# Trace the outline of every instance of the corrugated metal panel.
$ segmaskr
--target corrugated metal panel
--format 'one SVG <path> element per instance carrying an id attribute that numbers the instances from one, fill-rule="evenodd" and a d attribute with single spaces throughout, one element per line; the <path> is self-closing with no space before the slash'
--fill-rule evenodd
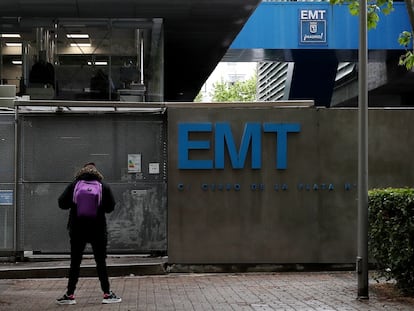
<path id="1" fill-rule="evenodd" d="M 21 117 L 21 131 L 22 177 L 20 201 L 20 207 L 22 215 L 22 233 L 24 250 L 32 250 L 46 253 L 69 252 L 66 228 L 68 213 L 59 209 L 56 200 L 64 188 L 73 178 L 74 174 L 85 162 L 93 161 L 102 172 L 106 182 L 112 187 L 117 203 L 115 211 L 107 216 L 109 236 L 108 252 L 126 252 L 143 253 L 166 250 L 166 216 L 167 212 L 166 165 L 167 167 L 165 116 L 160 114 L 96 114 L 66 114 L 62 115 L 46 114 L 40 115 L 26 114 Z M 132 154 L 141 154 L 141 171 L 132 173 L 128 169 L 128 156 Z M 155 167 L 159 167 L 159 171 L 150 169 Z"/>
<path id="2" fill-rule="evenodd" d="M 287 71 L 288 63 L 274 62 L 267 62 L 263 63 L 259 63 L 258 70 L 258 101 L 272 101 L 279 100 L 283 99 L 286 81 L 287 77 Z"/>

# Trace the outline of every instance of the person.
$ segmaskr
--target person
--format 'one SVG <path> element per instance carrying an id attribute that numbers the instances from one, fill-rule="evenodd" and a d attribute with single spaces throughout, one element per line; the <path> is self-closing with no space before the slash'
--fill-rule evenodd
<path id="1" fill-rule="evenodd" d="M 55 71 L 54 67 L 51 63 L 46 60 L 46 51 L 40 51 L 38 61 L 34 63 L 29 73 L 29 84 L 38 84 L 43 86 L 41 87 L 50 87 L 54 88 L 55 80 Z"/>
<path id="2" fill-rule="evenodd" d="M 87 243 L 91 244 L 96 265 L 97 272 L 103 294 L 103 298 L 102 303 L 118 303 L 123 300 L 110 290 L 110 286 L 106 263 L 107 239 L 107 229 L 105 213 L 109 213 L 113 211 L 115 206 L 115 200 L 111 189 L 106 183 L 102 182 L 103 176 L 97 169 L 94 163 L 90 162 L 85 164 L 76 174 L 74 181 L 68 185 L 58 199 L 58 204 L 61 209 L 66 210 L 70 210 L 69 215 L 68 228 L 70 240 L 70 264 L 68 284 L 66 293 L 56 301 L 59 304 L 75 304 L 76 302 L 74 295 L 80 272 L 80 267 L 85 247 Z M 78 216 L 78 204 L 73 202 L 76 201 L 74 193 L 77 188 L 76 186 L 79 181 L 98 181 L 100 185 L 100 199 L 97 205 L 96 217 L 91 218 Z"/>
<path id="3" fill-rule="evenodd" d="M 92 96 L 96 99 L 108 99 L 109 97 L 109 92 L 111 92 L 111 95 L 115 87 L 111 78 L 110 80 L 108 76 L 102 69 L 98 69 L 95 74 L 90 80 L 90 89 L 92 92 Z"/>

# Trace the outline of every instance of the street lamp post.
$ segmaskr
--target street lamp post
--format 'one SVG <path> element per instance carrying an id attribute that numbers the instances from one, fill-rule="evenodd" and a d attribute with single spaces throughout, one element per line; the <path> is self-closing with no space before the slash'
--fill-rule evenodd
<path id="1" fill-rule="evenodd" d="M 356 268 L 357 266 L 358 284 L 358 299 L 369 299 L 368 286 L 368 101 L 367 78 L 368 51 L 367 44 L 367 0 L 359 0 L 360 7 L 359 40 L 359 50 L 358 54 L 359 58 L 358 89 L 359 87 L 358 106 L 359 104 L 358 115 L 359 140 L 358 149 L 358 250 Z"/>

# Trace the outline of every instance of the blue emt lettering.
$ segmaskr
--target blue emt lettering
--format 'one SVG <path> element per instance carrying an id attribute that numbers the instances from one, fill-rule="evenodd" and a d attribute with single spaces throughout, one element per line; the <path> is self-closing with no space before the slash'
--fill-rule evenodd
<path id="1" fill-rule="evenodd" d="M 301 129 L 300 123 L 245 123 L 244 130 L 239 149 L 237 149 L 229 122 L 221 122 L 215 123 L 214 130 L 212 122 L 207 122 L 203 123 L 178 123 L 178 169 L 200 169 L 204 170 L 213 169 L 224 169 L 225 163 L 225 150 L 227 150 L 229 155 L 231 164 L 233 169 L 244 169 L 246 160 L 249 149 L 251 149 L 251 169 L 262 169 L 262 133 L 271 133 L 275 134 L 276 140 L 276 151 L 275 168 L 281 170 L 287 169 L 287 143 L 288 133 L 299 133 Z M 214 159 L 190 159 L 190 150 L 210 150 L 212 141 L 208 140 L 190 140 L 190 133 L 211 133 L 214 131 Z"/>

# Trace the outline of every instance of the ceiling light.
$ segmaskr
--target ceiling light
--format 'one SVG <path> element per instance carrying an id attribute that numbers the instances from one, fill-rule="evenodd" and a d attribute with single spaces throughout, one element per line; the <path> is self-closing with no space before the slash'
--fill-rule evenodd
<path id="1" fill-rule="evenodd" d="M 22 43 L 18 43 L 6 42 L 6 44 L 5 42 L 6 46 L 11 47 L 21 47 L 22 45 Z"/>
<path id="2" fill-rule="evenodd" d="M 0 37 L 5 38 L 21 38 L 21 35 L 19 34 L 1 34 Z"/>
<path id="3" fill-rule="evenodd" d="M 12 64 L 17 65 L 22 65 L 22 60 L 12 60 Z"/>
<path id="4" fill-rule="evenodd" d="M 89 35 L 87 34 L 66 34 L 66 37 L 72 39 L 88 39 L 89 37 Z"/>
<path id="5" fill-rule="evenodd" d="M 108 65 L 108 62 L 106 61 L 96 61 L 94 62 L 88 61 L 88 65 L 91 65 L 104 66 Z"/>
<path id="6" fill-rule="evenodd" d="M 91 47 L 91 44 L 89 43 L 71 43 L 70 46 L 73 47 Z"/>

